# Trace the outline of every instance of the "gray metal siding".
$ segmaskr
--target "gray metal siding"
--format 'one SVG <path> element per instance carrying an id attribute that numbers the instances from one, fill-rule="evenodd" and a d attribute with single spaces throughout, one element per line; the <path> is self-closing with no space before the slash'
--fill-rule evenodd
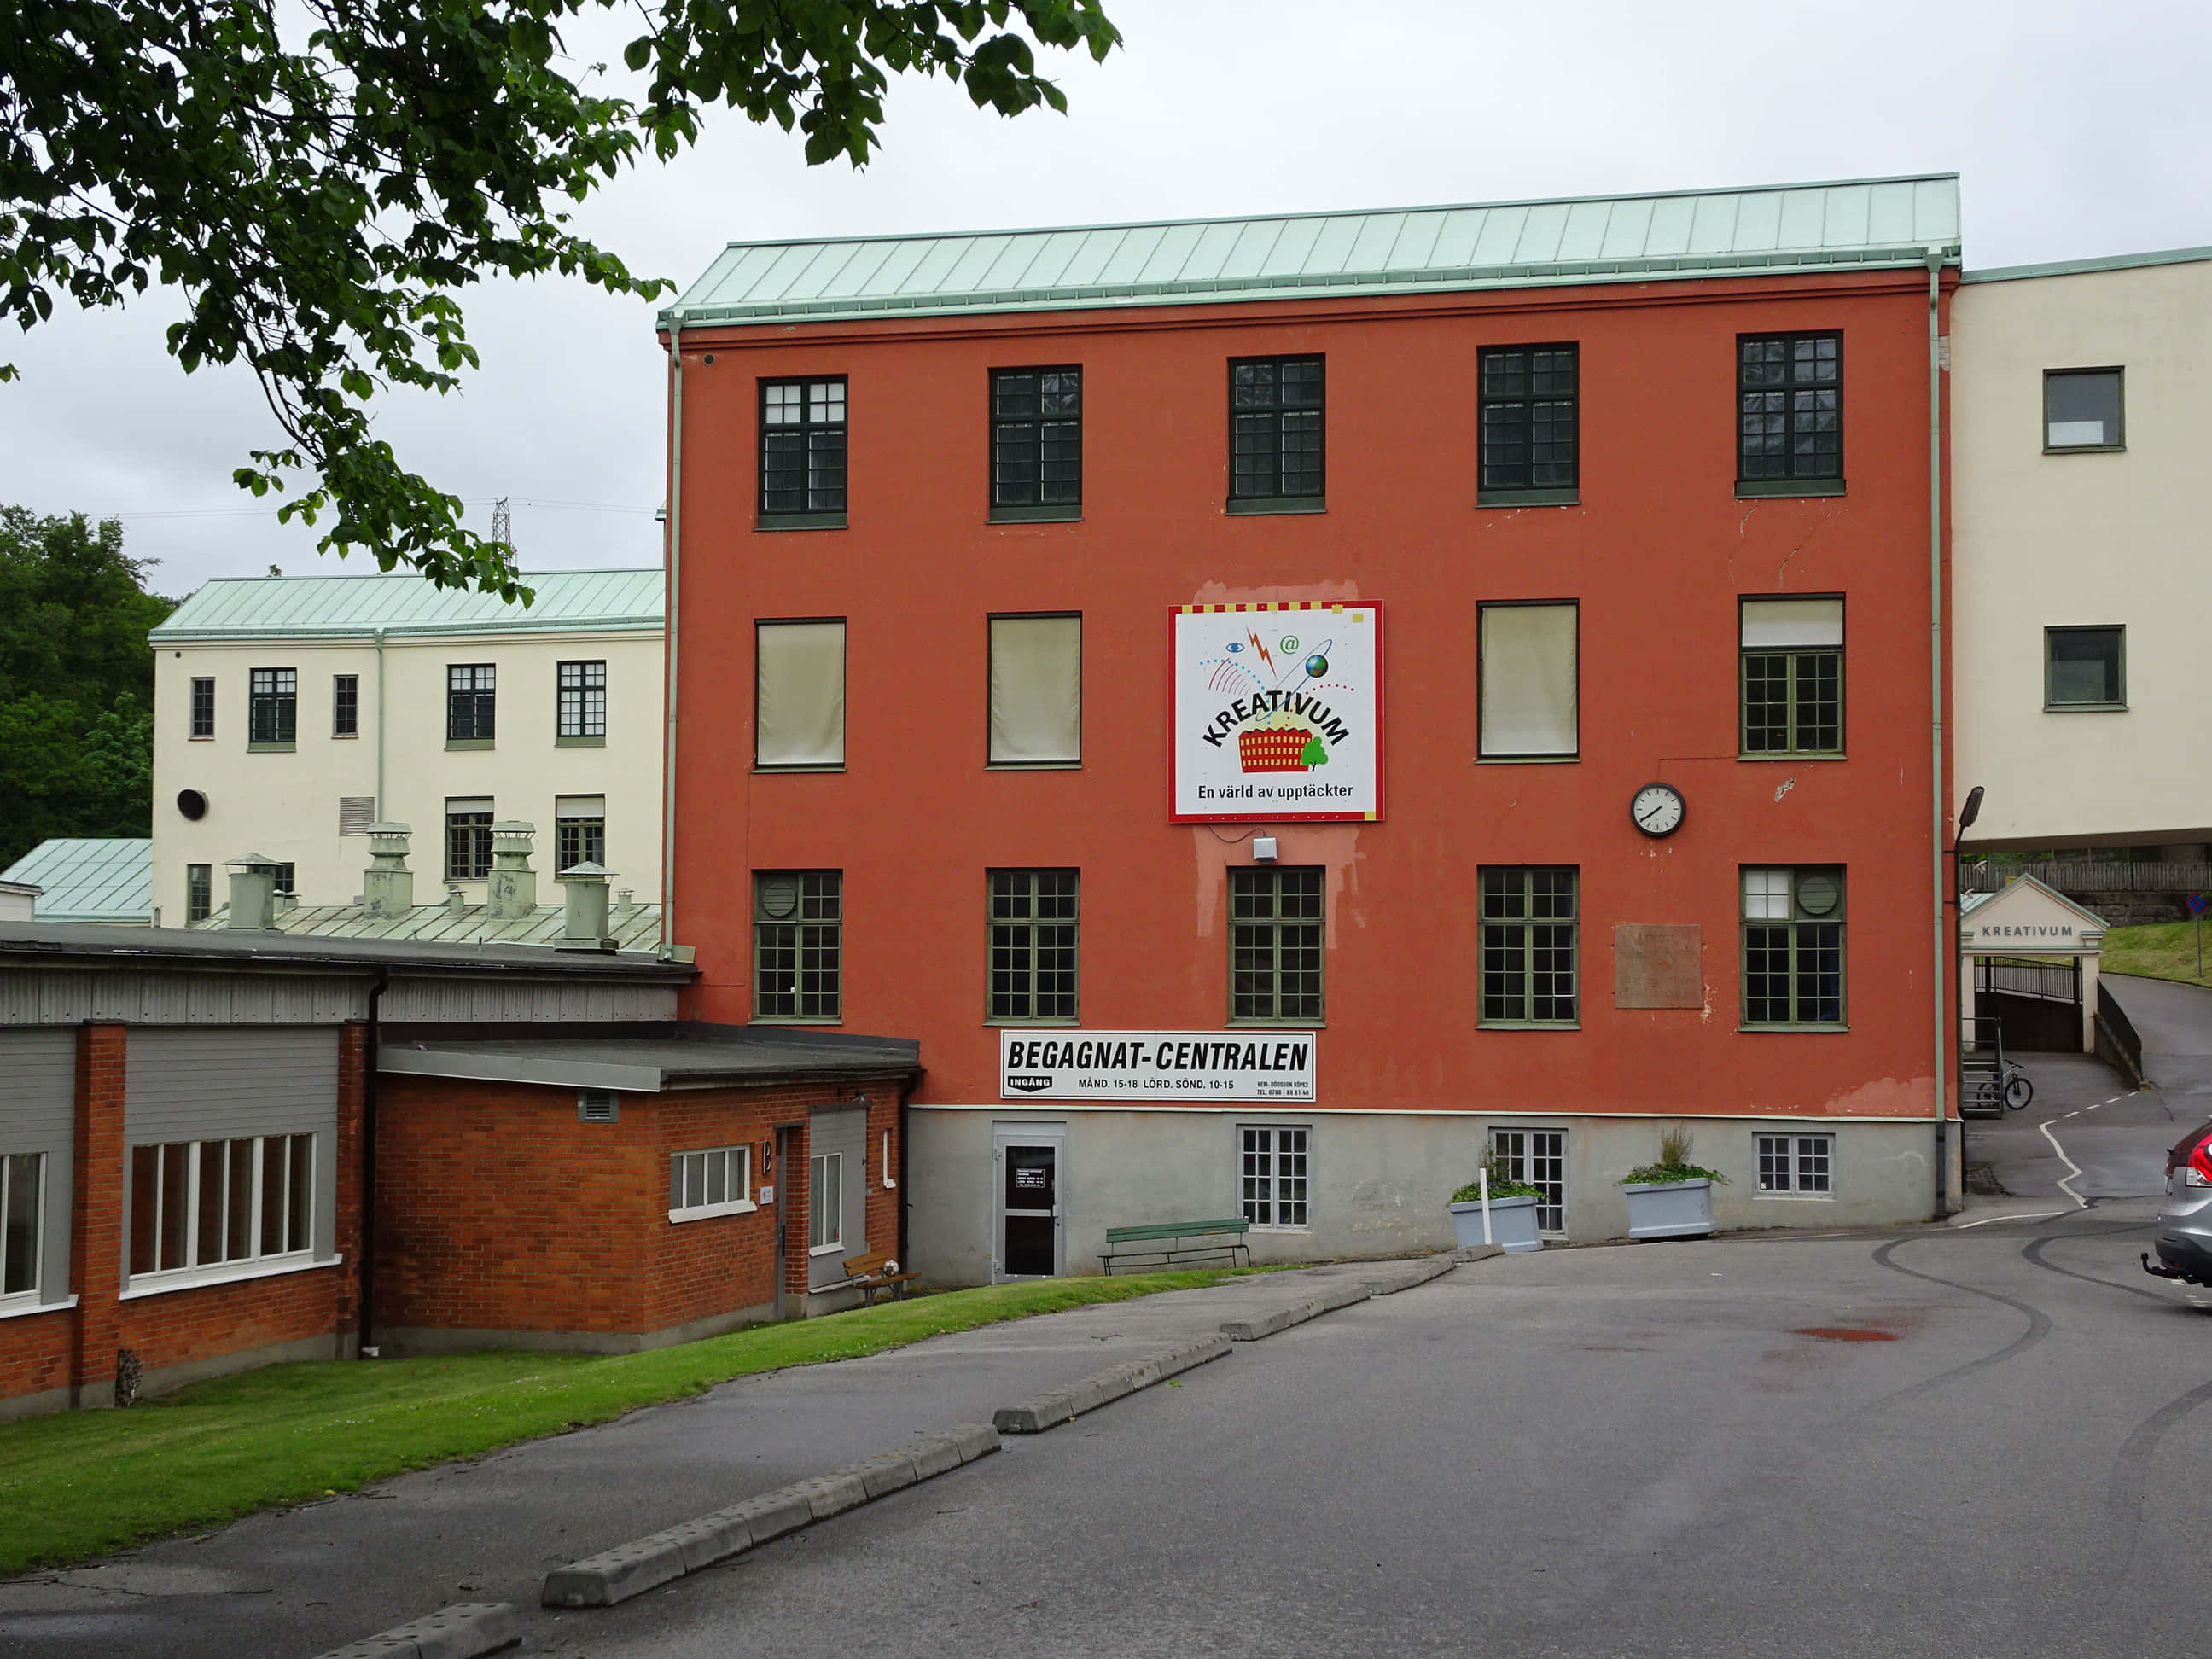
<path id="1" fill-rule="evenodd" d="M 130 1031 L 126 1047 L 126 1137 L 132 1145 L 208 1138 L 310 1132 L 329 1134 L 335 1129 L 339 1034 L 335 1030 L 275 1028 L 153 1029 Z"/>
<path id="2" fill-rule="evenodd" d="M 678 1015 L 678 987 L 615 983 L 578 984 L 514 978 L 507 981 L 424 978 L 394 979 L 380 1003 L 380 1016 L 385 1022 L 458 1023 L 567 1023 L 611 1020 L 673 1020 Z"/>
<path id="3" fill-rule="evenodd" d="M 76 1033 L 72 1030 L 0 1030 L 0 1154 L 45 1153 L 41 1200 L 42 1252 L 39 1288 L 43 1303 L 66 1300 L 70 1279 L 69 1253 L 75 1131 Z"/>
<path id="4" fill-rule="evenodd" d="M 840 1283 L 844 1279 L 843 1259 L 868 1252 L 866 1231 L 866 1142 L 867 1114 L 865 1109 L 814 1112 L 810 1123 L 810 1159 L 827 1154 L 843 1155 L 842 1209 L 843 1244 L 841 1251 L 811 1259 L 809 1283 L 811 1289 Z"/>
<path id="5" fill-rule="evenodd" d="M 0 1027 L 76 1025 L 88 1021 L 138 1025 L 331 1025 L 366 1017 L 370 982 L 365 974 L 343 978 L 304 975 L 217 973 L 45 968 L 0 969 Z"/>

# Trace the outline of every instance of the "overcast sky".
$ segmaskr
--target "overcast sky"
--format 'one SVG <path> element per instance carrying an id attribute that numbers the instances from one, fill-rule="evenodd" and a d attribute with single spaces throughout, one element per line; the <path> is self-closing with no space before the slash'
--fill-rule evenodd
<path id="1" fill-rule="evenodd" d="M 1970 268 L 2212 244 L 2212 6 L 2201 0 L 1556 0 L 1542 7 L 1486 0 L 1107 0 L 1128 43 L 1103 65 L 1059 60 L 1071 112 L 1002 120 L 939 82 L 903 85 L 890 100 L 882 157 L 866 171 L 804 166 L 797 140 L 720 112 L 698 151 L 629 174 L 582 210 L 581 223 L 640 271 L 690 283 L 727 240 L 1382 207 L 1842 179 L 1942 170 L 1961 172 Z M 459 397 L 392 401 L 379 424 L 405 459 L 472 504 L 507 495 L 526 569 L 658 563 L 664 373 L 650 307 L 551 279 L 478 288 L 463 300 L 485 365 Z M 311 532 L 280 526 L 229 484 L 230 471 L 279 435 L 247 375 L 179 373 L 160 343 L 174 308 L 153 296 L 125 313 L 64 318 L 0 345 L 24 377 L 0 388 L 0 501 L 124 517 L 129 550 L 159 561 L 152 585 L 179 595 L 214 575 L 374 568 L 319 558 Z M 579 57 L 617 58 L 625 27 L 609 17 L 604 36 L 571 39 Z"/>

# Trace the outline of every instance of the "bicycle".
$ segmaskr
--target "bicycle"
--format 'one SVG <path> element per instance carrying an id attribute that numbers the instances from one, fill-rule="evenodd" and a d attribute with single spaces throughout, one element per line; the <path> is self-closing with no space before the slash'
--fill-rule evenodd
<path id="1" fill-rule="evenodd" d="M 2001 1108 L 2017 1111 L 2024 1109 L 2032 1103 L 2034 1092 L 2033 1082 L 2021 1067 L 2009 1062 L 2005 1062 L 2000 1073 L 1983 1083 L 1978 1094 L 1979 1103 L 1994 1114 Z"/>

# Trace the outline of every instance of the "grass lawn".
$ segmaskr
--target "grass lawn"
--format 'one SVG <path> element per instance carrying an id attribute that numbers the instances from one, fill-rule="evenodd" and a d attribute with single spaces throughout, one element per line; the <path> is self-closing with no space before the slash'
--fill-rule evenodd
<path id="1" fill-rule="evenodd" d="M 225 1522 L 258 1510 L 349 1491 L 386 1476 L 601 1421 L 753 1373 L 868 1355 L 935 1335 L 1065 1309 L 1216 1284 L 1233 1273 L 1211 1270 L 1063 1279 L 945 1292 L 811 1320 L 761 1326 L 657 1352 L 606 1357 L 498 1352 L 411 1359 L 281 1364 L 199 1384 L 123 1411 L 70 1412 L 0 1425 L 0 1573 L 78 1560 L 168 1534 Z"/>
<path id="2" fill-rule="evenodd" d="M 2100 966 L 2102 971 L 2134 975 L 2212 986 L 2212 977 L 2198 973 L 2196 923 L 2183 921 L 2110 929 L 2104 938 Z M 2212 970 L 2212 924 L 2207 924 L 2204 963 Z"/>

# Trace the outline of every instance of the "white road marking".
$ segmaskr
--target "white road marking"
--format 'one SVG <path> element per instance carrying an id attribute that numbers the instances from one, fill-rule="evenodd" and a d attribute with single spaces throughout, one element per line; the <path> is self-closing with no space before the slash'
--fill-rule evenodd
<path id="1" fill-rule="evenodd" d="M 2067 1211 L 2021 1214 L 2009 1214 L 1989 1217 L 1978 1220 L 1958 1224 L 1958 1231 L 1997 1222 L 2045 1218 L 2074 1212 Z"/>
<path id="2" fill-rule="evenodd" d="M 2069 1183 L 2081 1177 L 2084 1173 L 2067 1155 L 2051 1130 L 2051 1123 L 2047 1121 L 2039 1126 L 2039 1130 L 2071 1174 L 2057 1183 L 2059 1191 L 2073 1200 L 2076 1208 L 2087 1209 L 2086 1200 L 2072 1189 Z"/>

